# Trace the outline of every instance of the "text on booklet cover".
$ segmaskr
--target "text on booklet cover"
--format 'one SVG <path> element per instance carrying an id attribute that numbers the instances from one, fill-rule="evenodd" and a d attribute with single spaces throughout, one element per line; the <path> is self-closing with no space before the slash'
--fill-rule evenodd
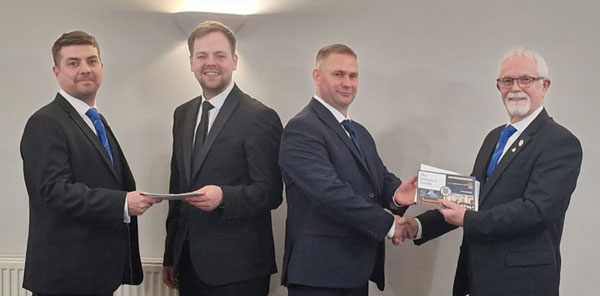
<path id="1" fill-rule="evenodd" d="M 417 189 L 415 203 L 428 206 L 441 206 L 442 200 L 446 200 L 451 201 L 470 210 L 478 211 L 478 191 L 479 187 L 475 178 L 470 176 L 456 175 L 419 170 L 418 175 Z"/>

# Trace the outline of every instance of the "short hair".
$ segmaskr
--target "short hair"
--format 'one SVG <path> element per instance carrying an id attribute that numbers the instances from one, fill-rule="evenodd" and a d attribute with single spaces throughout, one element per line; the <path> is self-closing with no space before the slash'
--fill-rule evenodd
<path id="1" fill-rule="evenodd" d="M 100 58 L 100 50 L 99 45 L 95 37 L 83 31 L 73 31 L 71 32 L 62 34 L 55 42 L 52 47 L 52 53 L 55 66 L 59 66 L 60 55 L 60 51 L 63 47 L 67 46 L 76 45 L 90 45 L 97 49 L 98 53 L 98 58 Z"/>
<path id="2" fill-rule="evenodd" d="M 515 47 L 508 50 L 504 55 L 500 61 L 499 68 L 499 74 L 501 67 L 502 63 L 507 59 L 516 56 L 523 56 L 532 60 L 536 62 L 537 66 L 536 69 L 538 76 L 548 78 L 549 72 L 548 67 L 545 60 L 538 52 L 533 49 L 526 47 L 518 46 L 520 47 Z"/>
<path id="3" fill-rule="evenodd" d="M 324 47 L 319 50 L 316 57 L 316 67 L 318 67 L 321 61 L 328 57 L 330 55 L 334 53 L 339 54 L 345 54 L 350 55 L 357 59 L 357 54 L 349 47 L 343 44 L 332 44 Z"/>
<path id="4" fill-rule="evenodd" d="M 235 54 L 236 46 L 236 39 L 232 30 L 228 27 L 220 22 L 216 21 L 204 21 L 197 26 L 195 30 L 191 33 L 188 39 L 188 48 L 191 56 L 193 53 L 193 48 L 195 40 L 213 32 L 220 32 L 224 34 L 228 41 L 233 55 Z"/>

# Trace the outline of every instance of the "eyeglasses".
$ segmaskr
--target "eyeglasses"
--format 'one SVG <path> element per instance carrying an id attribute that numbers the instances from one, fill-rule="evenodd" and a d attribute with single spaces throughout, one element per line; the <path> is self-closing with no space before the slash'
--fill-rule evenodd
<path id="1" fill-rule="evenodd" d="M 543 77 L 542 77 L 520 76 L 522 77 L 515 78 L 509 77 L 505 77 L 496 79 L 498 87 L 501 88 L 505 89 L 512 88 L 514 81 L 517 81 L 519 87 L 524 88 L 532 87 L 531 86 L 534 81 L 535 81 L 543 79 L 545 78 Z"/>

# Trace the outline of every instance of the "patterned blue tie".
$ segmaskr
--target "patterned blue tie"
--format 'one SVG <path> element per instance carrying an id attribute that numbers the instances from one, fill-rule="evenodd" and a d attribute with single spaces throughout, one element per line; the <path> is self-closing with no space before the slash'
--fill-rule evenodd
<path id="1" fill-rule="evenodd" d="M 104 125 L 103 124 L 99 114 L 95 108 L 90 108 L 85 114 L 90 118 L 94 125 L 98 136 L 103 146 L 107 152 L 110 158 L 112 164 L 113 162 L 113 155 L 107 137 Z"/>
<path id="2" fill-rule="evenodd" d="M 497 145 L 494 151 L 488 167 L 487 173 L 487 177 L 490 177 L 493 173 L 501 156 L 504 149 L 509 138 L 516 132 L 516 128 L 511 125 L 507 125 L 504 129 L 501 134 Z"/>
<path id="3" fill-rule="evenodd" d="M 350 135 L 352 141 L 354 145 L 357 149 L 360 155 L 363 156 L 361 151 L 359 139 L 354 126 L 350 120 L 347 119 L 342 121 L 342 124 L 345 129 Z"/>

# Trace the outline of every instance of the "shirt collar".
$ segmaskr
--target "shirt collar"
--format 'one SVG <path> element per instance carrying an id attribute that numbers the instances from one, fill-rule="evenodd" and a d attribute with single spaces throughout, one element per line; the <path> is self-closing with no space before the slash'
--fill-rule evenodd
<path id="1" fill-rule="evenodd" d="M 511 125 L 515 127 L 518 133 L 519 132 L 520 133 L 526 129 L 536 117 L 540 114 L 543 109 L 543 106 L 541 106 L 537 109 L 531 114 L 525 118 L 520 121 L 513 124 L 509 122 L 507 125 Z"/>
<path id="2" fill-rule="evenodd" d="M 202 104 L 205 101 L 209 101 L 213 107 L 217 110 L 221 108 L 224 103 L 225 100 L 232 90 L 234 85 L 235 85 L 233 81 L 231 81 L 229 85 L 225 90 L 214 97 L 208 100 L 206 100 L 203 96 L 202 100 Z"/>
<path id="3" fill-rule="evenodd" d="M 96 104 L 94 102 L 94 106 L 90 106 L 86 103 L 85 102 L 70 95 L 65 91 L 63 89 L 59 89 L 59 94 L 63 96 L 73 107 L 77 112 L 78 113 L 83 117 L 90 108 L 97 108 Z"/>
<path id="4" fill-rule="evenodd" d="M 350 120 L 349 113 L 346 117 L 340 112 L 332 106 L 325 102 L 325 101 L 315 94 L 313 97 L 325 107 L 329 110 L 339 123 L 340 123 L 344 120 Z"/>

